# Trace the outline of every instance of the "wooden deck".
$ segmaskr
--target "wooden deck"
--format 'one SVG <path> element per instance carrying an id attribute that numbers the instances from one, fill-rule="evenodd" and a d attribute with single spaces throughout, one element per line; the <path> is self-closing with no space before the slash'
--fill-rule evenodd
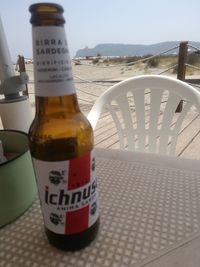
<path id="1" fill-rule="evenodd" d="M 200 115 L 194 110 L 188 113 L 186 118 L 183 123 L 182 127 L 179 133 L 176 152 L 177 156 L 196 159 L 200 159 Z M 95 147 L 106 148 L 111 149 L 115 149 L 119 148 L 119 142 L 116 129 L 108 112 L 104 112 L 100 118 L 98 122 L 97 126 L 94 132 Z M 87 114 L 92 107 L 89 105 L 81 105 L 81 110 L 82 108 L 83 113 Z"/>
<path id="2" fill-rule="evenodd" d="M 191 158 L 200 160 L 200 116 L 196 111 L 188 113 L 187 117 L 182 126 L 178 139 L 176 155 L 182 157 Z M 116 129 L 112 122 L 111 118 L 107 112 L 104 112 L 100 118 L 98 122 L 97 126 L 94 132 L 95 147 L 106 148 L 111 149 L 115 149 L 119 148 L 119 142 Z M 79 101 L 82 112 L 83 112 L 86 116 L 92 107 L 92 104 L 84 104 Z M 35 106 L 34 101 L 34 97 L 33 94 L 30 100 L 32 108 L 34 113 Z M 3 128 L 0 121 L 0 128 Z"/>

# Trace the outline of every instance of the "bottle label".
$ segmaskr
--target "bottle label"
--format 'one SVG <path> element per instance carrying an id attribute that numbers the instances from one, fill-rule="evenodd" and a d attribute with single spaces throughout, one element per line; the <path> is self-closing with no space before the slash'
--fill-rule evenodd
<path id="1" fill-rule="evenodd" d="M 99 209 L 97 192 L 96 187 L 97 187 L 95 171 L 95 159 L 94 150 L 90 153 L 68 161 L 50 162 L 33 159 L 36 176 L 43 214 L 45 226 L 54 233 L 63 234 L 74 234 L 85 230 L 94 224 L 97 220 L 99 216 Z"/>
<path id="2" fill-rule="evenodd" d="M 33 44 L 34 68 L 35 92 L 35 96 L 58 96 L 74 94 L 75 90 L 72 73 L 71 64 L 66 36 L 65 33 L 64 27 L 60 26 L 40 26 L 32 28 Z"/>

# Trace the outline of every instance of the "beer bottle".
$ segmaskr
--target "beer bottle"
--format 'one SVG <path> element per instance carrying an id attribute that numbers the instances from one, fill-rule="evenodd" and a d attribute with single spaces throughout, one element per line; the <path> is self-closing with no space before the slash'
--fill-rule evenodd
<path id="1" fill-rule="evenodd" d="M 82 248 L 89 244 L 97 235 L 99 223 L 99 211 L 95 172 L 95 158 L 93 146 L 93 133 L 92 128 L 85 116 L 80 111 L 75 90 L 72 74 L 71 63 L 64 28 L 65 21 L 63 15 L 63 9 L 61 5 L 50 3 L 38 3 L 30 6 L 33 42 L 34 75 L 35 83 L 35 96 L 36 112 L 35 117 L 29 131 L 29 143 L 35 171 L 45 228 L 46 233 L 50 242 L 58 248 L 66 250 L 77 250 Z"/>

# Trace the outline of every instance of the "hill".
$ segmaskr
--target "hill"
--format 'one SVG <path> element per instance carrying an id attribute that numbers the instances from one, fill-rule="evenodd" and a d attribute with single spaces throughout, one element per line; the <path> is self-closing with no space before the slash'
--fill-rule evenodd
<path id="1" fill-rule="evenodd" d="M 142 56 L 150 54 L 153 55 L 157 54 L 177 46 L 181 43 L 178 41 L 167 41 L 169 42 L 164 42 L 153 44 L 148 45 L 138 44 L 114 44 L 116 43 L 100 44 L 97 45 L 93 48 L 89 48 L 87 47 L 83 49 L 78 50 L 75 56 L 76 57 L 96 56 L 99 54 L 102 56 Z M 190 45 L 200 48 L 200 42 L 189 42 Z M 169 54 L 174 54 L 178 52 L 178 49 L 174 50 L 167 53 Z"/>

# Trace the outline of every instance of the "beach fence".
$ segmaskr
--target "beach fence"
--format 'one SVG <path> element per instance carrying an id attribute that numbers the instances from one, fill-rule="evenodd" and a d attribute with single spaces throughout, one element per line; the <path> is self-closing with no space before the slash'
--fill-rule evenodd
<path id="1" fill-rule="evenodd" d="M 109 70 L 113 68 L 118 69 L 131 67 L 133 70 L 140 64 L 151 65 L 148 71 L 145 66 L 139 73 L 140 74 L 150 74 L 153 68 L 153 74 L 158 74 L 163 75 L 170 72 L 178 79 L 185 81 L 197 88 L 200 91 L 200 78 L 195 78 L 186 78 L 187 70 L 192 69 L 198 72 L 199 70 L 199 77 L 200 77 L 200 66 L 197 64 L 195 64 L 195 60 L 191 61 L 187 60 L 193 55 L 193 58 L 200 56 L 200 48 L 195 47 L 191 45 L 188 41 L 184 41 L 179 43 L 179 45 L 166 50 L 157 54 L 148 56 L 140 57 L 139 59 L 125 63 L 104 64 L 104 60 L 102 58 L 102 62 L 100 65 L 101 56 L 100 54 L 95 57 L 88 57 L 80 59 L 73 59 L 72 62 L 74 66 L 74 69 L 81 66 L 82 68 L 87 67 L 95 69 L 93 73 L 97 73 L 99 68 L 100 73 L 103 69 L 103 71 L 109 73 Z M 120 73 L 115 72 L 116 77 L 112 77 L 112 79 L 106 79 L 99 76 L 96 78 L 90 78 L 81 76 L 74 71 L 75 84 L 86 84 L 94 89 L 94 86 L 99 87 L 106 89 L 113 84 L 121 81 L 124 77 L 120 77 Z M 84 86 L 77 86 L 77 89 L 80 93 L 80 97 L 81 102 L 90 105 L 92 105 L 99 95 L 95 90 L 84 90 Z M 26 58 L 22 55 L 19 55 L 16 65 L 16 70 L 21 73 L 21 72 L 33 72 L 33 68 L 29 68 L 27 71 L 25 66 L 32 65 L 33 61 L 34 60 Z M 156 68 L 156 63 L 154 67 L 153 65 L 157 59 L 161 59 L 161 57 L 170 56 L 176 57 L 176 63 L 166 68 L 161 70 Z M 27 83 L 25 91 L 24 90 L 23 94 L 28 95 L 33 94 L 33 91 L 30 92 Z M 129 77 L 132 76 L 139 75 L 133 71 L 129 71 Z M 31 77 L 29 83 L 32 84 L 34 83 L 33 74 L 31 73 Z M 182 106 L 181 102 L 177 109 L 177 111 L 181 110 Z M 93 77 L 92 72 L 90 77 Z M 177 51 L 178 48 L 178 53 L 173 51 Z M 96 61 L 93 59 L 98 59 Z M 101 92 L 103 90 L 98 90 Z"/>

